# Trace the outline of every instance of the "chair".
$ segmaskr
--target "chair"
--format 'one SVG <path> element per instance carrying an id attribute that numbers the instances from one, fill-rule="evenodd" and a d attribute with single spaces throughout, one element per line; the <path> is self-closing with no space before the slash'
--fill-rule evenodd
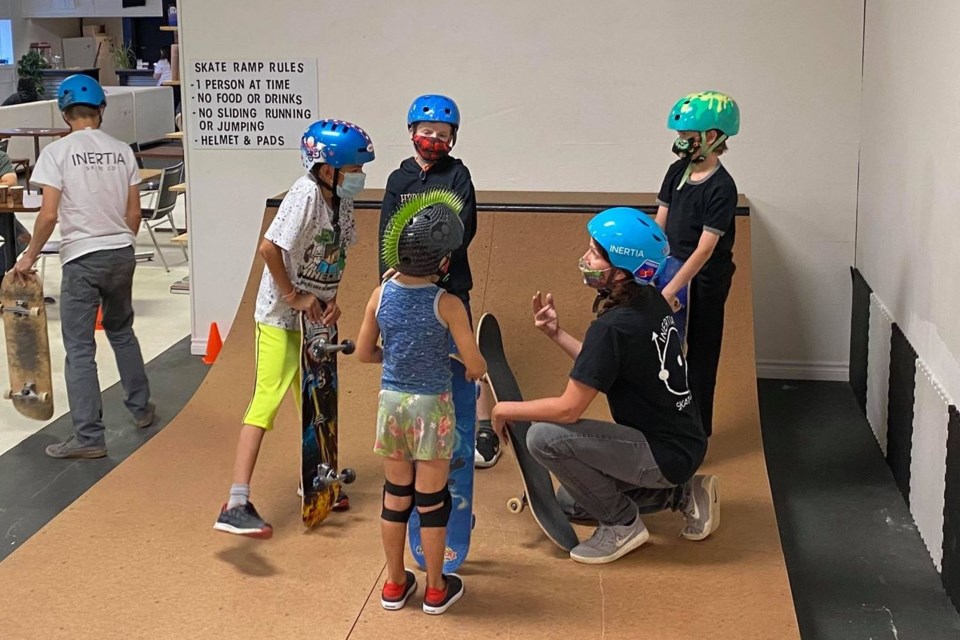
<path id="1" fill-rule="evenodd" d="M 15 171 L 18 173 L 22 170 L 26 176 L 28 187 L 29 189 L 29 182 L 31 170 L 31 164 L 29 159 L 21 158 L 10 158 L 11 162 L 14 166 Z M 7 154 L 9 143 L 9 138 L 0 139 L 0 150 Z"/>
<path id="2" fill-rule="evenodd" d="M 141 193 L 155 191 L 159 188 L 159 183 L 151 180 L 141 183 L 139 186 Z M 134 142 L 129 145 L 134 154 L 140 153 L 141 149 L 138 142 Z M 139 169 L 145 169 L 142 157 L 140 157 L 135 155 L 136 161 Z"/>
<path id="3" fill-rule="evenodd" d="M 183 181 L 184 164 L 181 162 L 163 170 L 160 180 L 158 193 L 153 208 L 141 208 L 142 222 L 147 229 L 155 246 L 157 253 L 167 272 L 170 270 L 156 238 L 154 228 L 162 224 L 170 224 L 175 234 L 177 229 L 172 213 L 177 201 L 177 193 L 170 191 L 170 187 Z M 181 245 L 185 259 L 189 258 L 186 247 Z"/>

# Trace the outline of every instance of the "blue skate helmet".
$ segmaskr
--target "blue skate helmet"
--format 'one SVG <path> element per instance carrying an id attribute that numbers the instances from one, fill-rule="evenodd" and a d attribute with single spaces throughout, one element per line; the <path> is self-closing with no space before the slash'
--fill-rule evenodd
<path id="1" fill-rule="evenodd" d="M 328 164 L 338 169 L 348 165 L 362 165 L 375 159 L 374 145 L 366 132 L 356 125 L 342 120 L 324 119 L 311 124 L 302 137 L 300 147 L 303 166 L 308 172 L 317 164 Z"/>
<path id="2" fill-rule="evenodd" d="M 62 112 L 73 106 L 82 105 L 98 108 L 106 104 L 105 94 L 99 82 L 84 74 L 76 74 L 68 77 L 60 83 L 57 93 L 58 108 Z"/>
<path id="3" fill-rule="evenodd" d="M 663 268 L 669 253 L 669 246 L 664 233 L 650 217 L 637 209 L 626 207 L 615 207 L 600 212 L 588 222 L 587 229 L 594 241 L 606 251 L 612 266 L 629 272 L 638 283 L 651 284 Z"/>
<path id="4" fill-rule="evenodd" d="M 414 100 L 408 112 L 407 121 L 408 128 L 420 122 L 433 122 L 446 123 L 451 125 L 455 133 L 458 129 L 460 124 L 460 113 L 456 104 L 451 98 L 441 95 L 428 94 L 420 96 Z"/>

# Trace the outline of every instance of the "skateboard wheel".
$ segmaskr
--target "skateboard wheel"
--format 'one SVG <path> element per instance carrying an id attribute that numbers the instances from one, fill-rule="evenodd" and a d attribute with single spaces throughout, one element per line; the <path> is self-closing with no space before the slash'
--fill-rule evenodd
<path id="1" fill-rule="evenodd" d="M 47 401 L 49 397 L 49 393 L 47 392 L 40 392 L 42 393 L 38 394 L 38 398 L 40 402 L 47 402 Z"/>
<path id="2" fill-rule="evenodd" d="M 356 473 L 354 469 L 346 468 L 341 473 L 341 482 L 345 484 L 349 484 L 353 483 L 356 479 Z"/>
<path id="3" fill-rule="evenodd" d="M 510 512 L 514 514 L 518 514 L 522 512 L 526 504 L 519 498 L 512 498 L 507 501 L 507 507 Z"/>
<path id="4" fill-rule="evenodd" d="M 355 345 L 353 341 L 349 340 L 345 340 L 341 343 L 342 345 L 342 353 L 348 355 L 352 354 L 355 350 Z"/>
<path id="5" fill-rule="evenodd" d="M 31 317 L 35 317 L 38 316 L 40 311 L 39 307 L 34 307 L 30 308 L 28 313 Z"/>

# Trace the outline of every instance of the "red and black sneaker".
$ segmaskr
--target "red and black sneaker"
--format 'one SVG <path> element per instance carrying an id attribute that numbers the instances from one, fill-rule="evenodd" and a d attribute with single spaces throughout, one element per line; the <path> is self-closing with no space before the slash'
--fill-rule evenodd
<path id="1" fill-rule="evenodd" d="M 345 492 L 341 491 L 337 500 L 332 508 L 333 511 L 340 512 L 349 510 L 350 506 L 349 498 Z"/>
<path id="2" fill-rule="evenodd" d="M 435 615 L 443 614 L 456 602 L 463 596 L 465 590 L 461 577 L 456 574 L 444 574 L 446 584 L 446 588 L 442 590 L 427 587 L 423 603 L 423 611 L 428 614 Z"/>
<path id="3" fill-rule="evenodd" d="M 415 576 L 411 571 L 405 569 L 405 584 L 398 584 L 386 581 L 382 589 L 381 602 L 383 608 L 389 610 L 398 610 L 403 608 L 409 599 L 415 592 L 417 586 Z"/>

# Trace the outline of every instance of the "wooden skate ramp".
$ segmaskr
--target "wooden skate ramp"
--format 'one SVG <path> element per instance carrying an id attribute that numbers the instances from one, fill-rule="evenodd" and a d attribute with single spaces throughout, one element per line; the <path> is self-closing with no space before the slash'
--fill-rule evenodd
<path id="1" fill-rule="evenodd" d="M 287 402 L 264 443 L 253 481 L 253 502 L 276 529 L 272 541 L 252 541 L 214 532 L 211 526 L 228 491 L 238 427 L 253 384 L 253 308 L 263 263 L 256 261 L 232 330 L 217 361 L 189 404 L 164 430 L 0 564 L 0 637 L 7 639 L 60 638 L 381 638 L 398 634 L 406 638 L 694 638 L 799 638 L 761 447 L 754 364 L 749 218 L 739 217 L 736 253 L 738 268 L 728 305 L 713 437 L 704 470 L 721 475 L 722 526 L 710 539 L 696 544 L 678 537 L 683 521 L 677 513 L 645 517 L 652 534 L 650 543 L 610 566 L 574 564 L 542 535 L 528 512 L 512 516 L 504 505 L 520 488 L 518 472 L 509 451 L 495 468 L 476 472 L 476 525 L 469 559 L 461 570 L 468 593 L 447 615 L 432 618 L 418 609 L 424 586 L 403 612 L 385 612 L 378 604 L 384 562 L 379 536 L 381 465 L 372 448 L 379 368 L 341 358 L 341 460 L 358 471 L 358 479 L 348 490 L 354 508 L 347 514 L 334 514 L 313 533 L 302 530 L 297 496 L 299 428 L 292 402 Z M 497 313 L 511 362 L 527 398 L 561 392 L 571 363 L 531 325 L 530 296 L 538 289 L 555 294 L 563 327 L 580 335 L 589 322 L 592 294 L 582 286 L 576 264 L 586 245 L 586 214 L 480 213 L 480 229 L 470 251 L 475 281 L 472 311 Z M 376 211 L 357 211 L 361 243 L 351 251 L 340 297 L 343 337 L 356 337 L 365 302 L 376 283 Z M 600 401 L 591 408 L 592 416 L 609 416 Z M 276 211 L 267 208 L 264 225 Z"/>

